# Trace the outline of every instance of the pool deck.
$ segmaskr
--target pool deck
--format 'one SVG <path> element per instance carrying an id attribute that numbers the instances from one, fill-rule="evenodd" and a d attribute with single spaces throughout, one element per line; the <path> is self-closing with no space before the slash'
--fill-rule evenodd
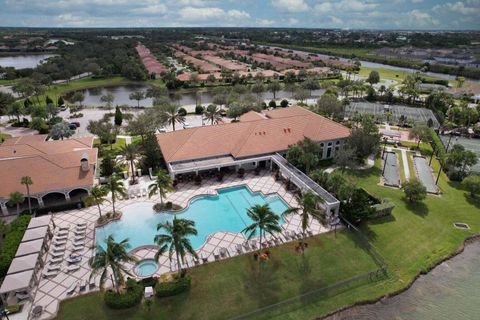
<path id="1" fill-rule="evenodd" d="M 39 319 L 51 319 L 55 317 L 61 300 L 82 294 L 88 293 L 98 289 L 98 278 L 94 289 L 89 289 L 79 292 L 78 285 L 73 295 L 67 295 L 67 290 L 73 283 L 88 280 L 91 272 L 88 261 L 94 255 L 95 235 L 95 222 L 98 217 L 98 209 L 94 206 L 87 208 L 63 212 L 55 214 L 53 219 L 57 226 L 70 226 L 69 238 L 67 242 L 67 256 L 73 241 L 73 231 L 75 224 L 84 222 L 88 224 L 85 241 L 85 249 L 79 253 L 82 257 L 78 270 L 68 273 L 65 269 L 67 265 L 65 261 L 61 263 L 61 271 L 55 276 L 41 279 L 35 289 L 33 306 L 41 305 L 44 310 Z M 167 200 L 185 207 L 190 199 L 196 196 L 204 194 L 214 194 L 216 189 L 232 187 L 246 184 L 252 191 L 267 194 L 277 193 L 290 206 L 297 206 L 294 196 L 291 192 L 285 190 L 284 184 L 275 180 L 273 175 L 267 169 L 256 175 L 252 172 L 247 172 L 243 178 L 238 178 L 236 174 L 226 175 L 221 183 L 216 178 L 204 179 L 201 185 L 197 186 L 192 182 L 179 184 L 176 191 L 168 194 Z M 196 250 L 199 257 L 203 257 L 209 263 L 221 259 L 225 259 L 239 254 L 236 249 L 236 245 L 243 245 L 247 239 L 243 234 L 227 232 L 217 232 L 210 235 L 200 249 Z M 159 268 L 155 274 L 156 276 L 177 270 L 175 260 L 171 264 L 166 254 L 159 258 Z M 126 206 L 139 202 L 159 202 L 159 196 L 155 195 L 151 200 L 146 197 L 124 200 L 116 202 L 116 209 L 120 211 Z M 283 225 L 284 230 L 300 232 L 301 228 L 300 216 L 287 216 Z M 140 248 L 133 248 L 132 253 L 139 259 L 152 258 L 157 250 L 153 245 Z M 331 230 L 324 227 L 316 221 L 312 221 L 310 228 L 313 234 L 318 234 Z M 140 185 L 135 188 L 145 188 L 152 182 L 148 179 L 143 178 Z M 192 257 L 187 257 L 185 267 L 194 267 Z M 225 257 L 218 257 L 220 248 L 225 248 L 227 253 Z M 111 205 L 102 205 L 102 213 L 111 210 Z M 45 263 L 50 259 L 50 252 L 43 257 Z M 111 287 L 112 283 L 108 280 L 104 286 Z M 286 238 L 281 238 L 281 242 L 287 242 Z M 129 182 L 125 182 L 126 187 Z"/>

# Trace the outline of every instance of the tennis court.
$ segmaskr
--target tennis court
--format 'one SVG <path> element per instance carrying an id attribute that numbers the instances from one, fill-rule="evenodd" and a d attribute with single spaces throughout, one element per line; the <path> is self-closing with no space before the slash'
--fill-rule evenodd
<path id="1" fill-rule="evenodd" d="M 394 152 L 386 151 L 384 155 L 385 166 L 383 175 L 384 179 L 384 185 L 389 186 L 396 187 L 400 187 L 400 177 L 399 173 L 398 166 L 397 154 Z"/>
<path id="2" fill-rule="evenodd" d="M 417 156 L 413 156 L 413 161 L 415 170 L 415 174 L 420 181 L 426 188 L 428 193 L 438 193 L 438 189 L 435 183 L 434 178 L 432 174 L 432 170 L 428 164 L 427 159 L 424 157 Z"/>
<path id="3" fill-rule="evenodd" d="M 460 144 L 464 146 L 467 150 L 471 150 L 477 154 L 478 162 L 475 166 L 471 167 L 473 171 L 480 172 L 480 139 L 476 139 L 472 138 L 471 139 L 463 137 L 457 137 L 453 136 L 450 143 L 450 148 L 455 144 Z M 447 146 L 450 136 L 448 135 L 439 135 L 445 147 Z"/>
<path id="4" fill-rule="evenodd" d="M 391 112 L 390 121 L 399 122 L 401 116 L 406 117 L 406 122 L 425 123 L 430 119 L 432 119 L 434 128 L 438 128 L 440 125 L 434 114 L 430 109 L 411 107 L 400 105 L 390 105 L 377 103 L 361 102 L 352 102 L 351 104 L 345 107 L 345 117 L 351 118 L 356 114 L 369 114 L 377 118 L 382 117 L 384 121 L 386 118 L 385 113 Z"/>

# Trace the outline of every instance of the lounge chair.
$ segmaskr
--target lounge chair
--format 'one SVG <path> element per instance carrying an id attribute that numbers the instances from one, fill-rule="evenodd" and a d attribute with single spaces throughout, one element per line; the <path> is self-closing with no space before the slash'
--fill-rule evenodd
<path id="1" fill-rule="evenodd" d="M 53 248 L 53 252 L 65 252 L 66 248 L 66 246 L 64 245 L 60 247 L 54 246 Z"/>
<path id="2" fill-rule="evenodd" d="M 62 268 L 58 265 L 55 265 L 50 264 L 46 265 L 47 272 L 48 271 L 60 270 Z"/>
<path id="3" fill-rule="evenodd" d="M 95 288 L 96 284 L 95 283 L 95 279 L 94 277 L 90 277 L 88 281 L 89 283 L 89 287 L 90 289 Z"/>
<path id="4" fill-rule="evenodd" d="M 58 232 L 54 235 L 57 237 L 63 237 L 68 236 L 69 231 L 67 230 L 63 230 Z"/>
<path id="5" fill-rule="evenodd" d="M 72 252 L 76 252 L 80 251 L 84 249 L 84 246 L 73 246 L 70 248 Z"/>
<path id="6" fill-rule="evenodd" d="M 243 252 L 243 250 L 242 245 L 238 244 L 236 244 L 235 247 L 238 254 L 242 254 Z"/>
<path id="7" fill-rule="evenodd" d="M 85 231 L 87 228 L 86 224 L 85 226 L 78 226 L 74 229 L 77 231 Z"/>
<path id="8" fill-rule="evenodd" d="M 49 263 L 52 264 L 57 264 L 62 262 L 63 260 L 63 255 L 58 257 L 53 257 L 49 259 Z"/>
<path id="9" fill-rule="evenodd" d="M 83 235 L 79 235 L 74 237 L 74 241 L 83 241 L 85 239 L 86 235 L 84 233 Z"/>
<path id="10" fill-rule="evenodd" d="M 249 244 L 248 246 L 248 242 L 244 242 L 243 245 L 243 246 L 245 250 L 245 251 L 249 251 L 250 249 Z"/>
<path id="11" fill-rule="evenodd" d="M 52 254 L 51 252 L 51 257 L 54 258 L 62 257 L 62 259 L 65 253 L 63 252 L 53 252 Z"/>
<path id="12" fill-rule="evenodd" d="M 86 233 L 86 230 L 79 231 L 75 230 L 74 232 L 76 236 L 82 236 L 83 234 L 83 237 Z"/>
<path id="13" fill-rule="evenodd" d="M 283 233 L 284 238 L 288 241 L 292 240 L 291 239 L 290 234 L 289 235 L 288 231 L 285 230 Z"/>
<path id="14" fill-rule="evenodd" d="M 203 263 L 207 263 L 208 261 L 208 257 L 206 257 L 203 253 L 202 255 L 202 259 Z"/>
<path id="15" fill-rule="evenodd" d="M 217 262 L 220 258 L 220 256 L 218 251 L 215 251 L 214 254 L 214 258 Z"/>
<path id="16" fill-rule="evenodd" d="M 43 273 L 43 277 L 46 278 L 58 275 L 59 271 L 60 270 L 54 270 L 50 271 L 47 271 Z"/>
<path id="17" fill-rule="evenodd" d="M 87 222 L 79 222 L 81 223 L 77 223 L 76 226 L 78 227 L 87 226 Z"/>
<path id="18" fill-rule="evenodd" d="M 250 243 L 250 247 L 254 250 L 258 249 L 257 248 L 257 241 L 255 240 L 251 240 Z"/>
<path id="19" fill-rule="evenodd" d="M 63 235 L 58 235 L 54 237 L 54 241 L 67 240 L 68 238 L 68 233 Z"/>
<path id="20" fill-rule="evenodd" d="M 59 232 L 64 231 L 68 231 L 70 227 L 70 225 L 66 225 L 68 226 L 59 226 L 58 228 Z"/>
<path id="21" fill-rule="evenodd" d="M 77 285 L 79 283 L 75 282 L 67 289 L 67 295 L 69 295 L 73 294 L 76 291 Z"/>
<path id="22" fill-rule="evenodd" d="M 65 260 L 70 264 L 72 264 L 80 262 L 82 260 L 82 256 L 76 255 L 72 255 L 70 256 Z"/>
<path id="23" fill-rule="evenodd" d="M 88 286 L 88 281 L 86 280 L 82 281 L 79 281 L 79 291 L 83 291 L 86 290 L 87 284 Z"/>
<path id="24" fill-rule="evenodd" d="M 222 247 L 223 248 L 220 248 L 219 252 L 221 257 L 224 258 L 226 258 L 228 253 L 226 248 Z"/>
<path id="25" fill-rule="evenodd" d="M 73 244 L 75 246 L 83 246 L 85 245 L 85 241 L 83 240 L 79 240 L 81 241 L 74 241 Z"/>
<path id="26" fill-rule="evenodd" d="M 26 292 L 16 292 L 15 295 L 16 298 L 20 300 L 24 300 L 30 298 L 30 295 Z"/>
<path id="27" fill-rule="evenodd" d="M 308 231 L 307 229 L 307 233 L 311 238 L 313 236 L 313 232 L 309 229 Z"/>
<path id="28" fill-rule="evenodd" d="M 56 240 L 56 238 L 53 242 L 54 246 L 62 246 L 66 244 L 67 242 L 67 240 L 66 239 L 62 240 Z"/>
<path id="29" fill-rule="evenodd" d="M 65 268 L 67 272 L 72 272 L 77 270 L 81 268 L 80 267 L 79 265 L 70 265 Z"/>
<path id="30" fill-rule="evenodd" d="M 280 242 L 279 238 L 275 237 L 270 241 L 273 241 L 277 246 L 281 244 L 281 240 Z"/>

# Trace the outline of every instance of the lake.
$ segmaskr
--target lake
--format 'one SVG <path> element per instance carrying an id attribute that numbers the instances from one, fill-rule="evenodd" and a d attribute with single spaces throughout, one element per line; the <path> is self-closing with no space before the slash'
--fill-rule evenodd
<path id="1" fill-rule="evenodd" d="M 408 290 L 398 295 L 375 304 L 351 308 L 327 318 L 329 320 L 364 320 L 371 319 L 394 320 L 474 320 L 479 319 L 480 309 L 480 297 L 479 293 L 480 279 L 480 242 L 476 241 L 466 246 L 464 252 L 447 261 L 442 263 L 427 274 L 420 277 L 415 282 Z"/>
<path id="2" fill-rule="evenodd" d="M 54 56 L 56 56 L 52 54 L 41 54 L 37 55 L 24 55 L 8 56 L 4 56 L 0 57 L 0 66 L 5 67 L 12 67 L 16 69 L 34 68 L 40 64 L 44 60 Z"/>
<path id="3" fill-rule="evenodd" d="M 112 105 L 124 105 L 137 106 L 137 101 L 128 99 L 130 94 L 135 91 L 146 91 L 149 87 L 146 85 L 142 85 L 126 85 L 106 87 L 101 87 L 79 90 L 85 94 L 85 98 L 81 104 L 92 106 L 100 106 L 105 104 L 100 100 L 102 96 L 111 93 L 115 98 Z M 197 94 L 196 91 L 180 93 L 181 99 L 177 102 L 181 105 L 194 105 L 198 103 L 204 104 L 213 103 L 213 95 L 211 90 L 205 89 Z M 291 98 L 291 93 L 282 90 L 276 93 L 276 99 Z M 148 107 L 152 106 L 153 99 L 149 98 L 140 101 L 140 106 Z M 320 89 L 318 90 L 312 90 L 312 98 L 319 98 L 326 90 Z M 269 92 L 264 92 L 259 96 L 264 100 L 269 100 L 273 99 L 273 94 Z"/>

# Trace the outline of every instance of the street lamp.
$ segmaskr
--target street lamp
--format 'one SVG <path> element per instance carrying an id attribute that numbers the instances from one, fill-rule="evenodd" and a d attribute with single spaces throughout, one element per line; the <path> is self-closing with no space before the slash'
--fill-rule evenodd
<path id="1" fill-rule="evenodd" d="M 440 175 L 442 171 L 443 165 L 443 161 L 440 161 L 440 166 L 438 174 L 436 180 L 435 185 L 437 185 L 439 180 Z"/>
<path id="2" fill-rule="evenodd" d="M 436 151 L 435 144 L 434 145 L 433 141 L 430 141 L 431 144 L 433 148 L 431 157 L 429 163 L 429 167 L 431 164 L 432 160 L 435 155 L 437 150 Z"/>
<path id="3" fill-rule="evenodd" d="M 450 131 L 450 135 L 447 145 L 445 153 L 446 152 L 447 154 L 450 144 L 450 143 L 453 135 Z"/>

